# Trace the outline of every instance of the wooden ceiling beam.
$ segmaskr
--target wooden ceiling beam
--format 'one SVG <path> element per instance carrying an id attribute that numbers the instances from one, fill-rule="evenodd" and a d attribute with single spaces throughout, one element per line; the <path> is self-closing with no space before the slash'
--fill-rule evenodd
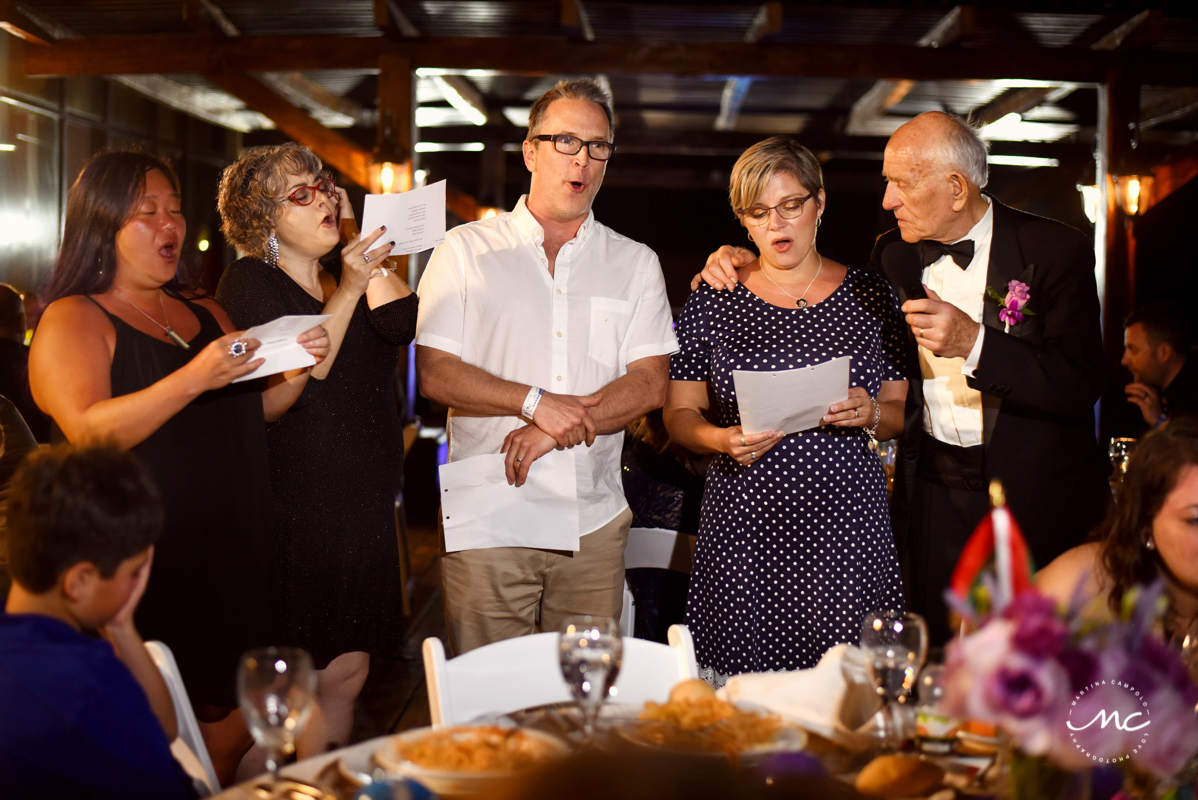
<path id="1" fill-rule="evenodd" d="M 26 48 L 24 65 L 27 76 L 42 76 L 190 72 L 243 72 L 373 68 L 382 54 L 408 58 L 415 67 L 454 69 L 491 69 L 533 75 L 552 73 L 783 76 L 912 79 L 1020 79 L 1101 84 L 1109 70 L 1121 68 L 1125 58 L 1132 58 L 1144 83 L 1167 86 L 1188 86 L 1198 72 L 1198 59 L 1195 55 L 1141 51 L 1130 54 L 1069 48 L 975 48 L 953 49 L 890 45 L 811 45 L 799 48 L 788 44 L 703 43 L 641 40 L 588 42 L 536 37 L 479 38 L 461 37 L 425 37 L 391 41 L 384 37 L 300 36 L 243 36 L 234 40 L 194 35 L 79 39 Z"/>
<path id="2" fill-rule="evenodd" d="M 240 99 L 249 108 L 271 119 L 279 129 L 295 141 L 308 147 L 324 161 L 334 167 L 346 178 L 363 187 L 369 187 L 368 164 L 371 155 L 365 150 L 334 131 L 328 129 L 267 86 L 249 75 L 225 73 L 211 73 L 204 76 L 219 88 Z"/>

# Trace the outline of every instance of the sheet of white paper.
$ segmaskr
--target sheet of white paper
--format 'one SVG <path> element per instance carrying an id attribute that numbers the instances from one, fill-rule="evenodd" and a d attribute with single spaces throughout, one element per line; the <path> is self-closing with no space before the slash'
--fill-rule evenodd
<path id="1" fill-rule="evenodd" d="M 522 487 L 508 486 L 504 471 L 504 454 L 481 455 L 442 465 L 439 470 L 446 551 L 512 546 L 579 551 L 579 526 L 574 452 L 555 450 L 533 462 L 527 480 Z"/>
<path id="2" fill-rule="evenodd" d="M 443 180 L 427 186 L 396 194 L 366 195 L 361 226 L 362 239 L 371 234 L 383 225 L 387 225 L 387 231 L 378 242 L 396 241 L 390 255 L 396 256 L 419 252 L 440 245 L 445 239 L 446 182 Z"/>
<path id="3" fill-rule="evenodd" d="M 772 372 L 732 371 L 743 430 L 748 434 L 780 429 L 789 434 L 817 427 L 831 404 L 847 399 L 848 394 L 850 371 L 850 356 L 845 356 L 804 368 Z"/>
<path id="4" fill-rule="evenodd" d="M 234 380 L 238 382 L 274 374 L 285 371 L 315 365 L 315 358 L 294 340 L 298 335 L 319 325 L 329 319 L 330 315 L 288 315 L 245 331 L 244 338 L 256 338 L 262 343 L 252 358 L 266 358 L 265 362 L 253 371 Z"/>

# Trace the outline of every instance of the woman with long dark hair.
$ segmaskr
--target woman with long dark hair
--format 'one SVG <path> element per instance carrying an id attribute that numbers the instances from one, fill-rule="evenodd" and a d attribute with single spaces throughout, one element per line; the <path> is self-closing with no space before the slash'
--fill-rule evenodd
<path id="1" fill-rule="evenodd" d="M 162 639 L 174 652 L 219 776 L 228 783 L 251 742 L 237 706 L 234 682 L 239 654 L 252 647 L 282 643 L 281 589 L 271 524 L 270 488 L 264 422 L 281 416 L 302 390 L 307 374 L 268 387 L 261 380 L 232 383 L 263 363 L 253 356 L 259 342 L 242 338 L 218 304 L 187 292 L 178 280 L 187 227 L 180 211 L 179 180 L 166 162 L 145 153 L 123 151 L 102 153 L 88 162 L 69 192 L 63 244 L 48 288 L 48 301 L 30 355 L 30 383 L 36 403 L 55 421 L 56 435 L 75 443 L 104 438 L 133 451 L 150 470 L 163 496 L 167 520 L 156 552 L 154 574 L 137 612 L 137 626 L 147 639 Z M 329 353 L 328 337 L 318 327 L 298 339 L 319 361 Z"/>
<path id="2" fill-rule="evenodd" d="M 1083 598 L 1092 601 L 1091 610 L 1117 614 L 1130 588 L 1163 579 L 1169 604 L 1164 620 L 1166 638 L 1185 631 L 1198 619 L 1198 419 L 1180 418 L 1146 435 L 1132 456 L 1115 502 L 1091 542 L 1067 551 L 1038 573 L 1035 581 L 1042 592 L 1068 603 L 1081 583 Z"/>
<path id="3" fill-rule="evenodd" d="M 397 274 L 384 266 L 393 238 L 378 229 L 359 239 L 348 199 L 325 172 L 320 159 L 305 146 L 291 143 L 249 150 L 222 175 L 218 201 L 225 238 L 246 255 L 225 269 L 216 296 L 238 326 L 251 326 L 283 314 L 329 314 L 330 356 L 314 370 L 293 410 L 270 426 L 267 435 L 274 492 L 275 534 L 284 569 L 286 610 L 294 641 L 312 653 L 318 669 L 317 708 L 296 748 L 301 758 L 349 742 L 355 699 L 367 678 L 370 653 L 392 655 L 403 639 L 398 551 L 393 504 L 399 490 L 403 458 L 402 424 L 393 387 L 400 346 L 410 343 L 415 333 L 418 298 Z M 335 251 L 347 231 L 339 258 L 324 258 Z"/>

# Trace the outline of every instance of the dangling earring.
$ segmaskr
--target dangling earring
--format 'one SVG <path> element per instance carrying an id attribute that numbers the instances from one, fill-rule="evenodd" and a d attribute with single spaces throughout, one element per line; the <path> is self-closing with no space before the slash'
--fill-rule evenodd
<path id="1" fill-rule="evenodd" d="M 1145 542 L 1145 546 L 1148 550 L 1152 551 L 1156 549 L 1155 541 L 1150 533 Z"/>
<path id="2" fill-rule="evenodd" d="M 272 234 L 267 241 L 268 248 L 267 261 L 268 264 L 273 267 L 278 267 L 278 262 L 279 250 L 277 238 Z"/>
<path id="3" fill-rule="evenodd" d="M 747 232 L 746 231 L 746 236 L 748 240 L 752 243 L 754 243 L 754 241 L 751 235 L 751 233 Z"/>
<path id="4" fill-rule="evenodd" d="M 818 228 L 822 222 L 822 216 L 817 217 L 817 218 L 815 226 L 818 230 Z"/>

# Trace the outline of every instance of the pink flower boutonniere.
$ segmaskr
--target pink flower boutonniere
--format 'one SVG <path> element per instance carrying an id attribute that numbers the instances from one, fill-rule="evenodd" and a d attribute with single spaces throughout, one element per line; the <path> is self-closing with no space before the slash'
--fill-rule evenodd
<path id="1" fill-rule="evenodd" d="M 1030 291 L 1027 285 L 1017 280 L 1011 280 L 1008 285 L 1008 290 L 1005 297 L 991 287 L 986 287 L 986 296 L 1000 306 L 999 319 L 1005 323 L 1004 332 L 1009 332 L 1011 326 L 1022 322 L 1024 315 L 1032 315 L 1036 313 L 1026 308 L 1030 298 Z"/>

